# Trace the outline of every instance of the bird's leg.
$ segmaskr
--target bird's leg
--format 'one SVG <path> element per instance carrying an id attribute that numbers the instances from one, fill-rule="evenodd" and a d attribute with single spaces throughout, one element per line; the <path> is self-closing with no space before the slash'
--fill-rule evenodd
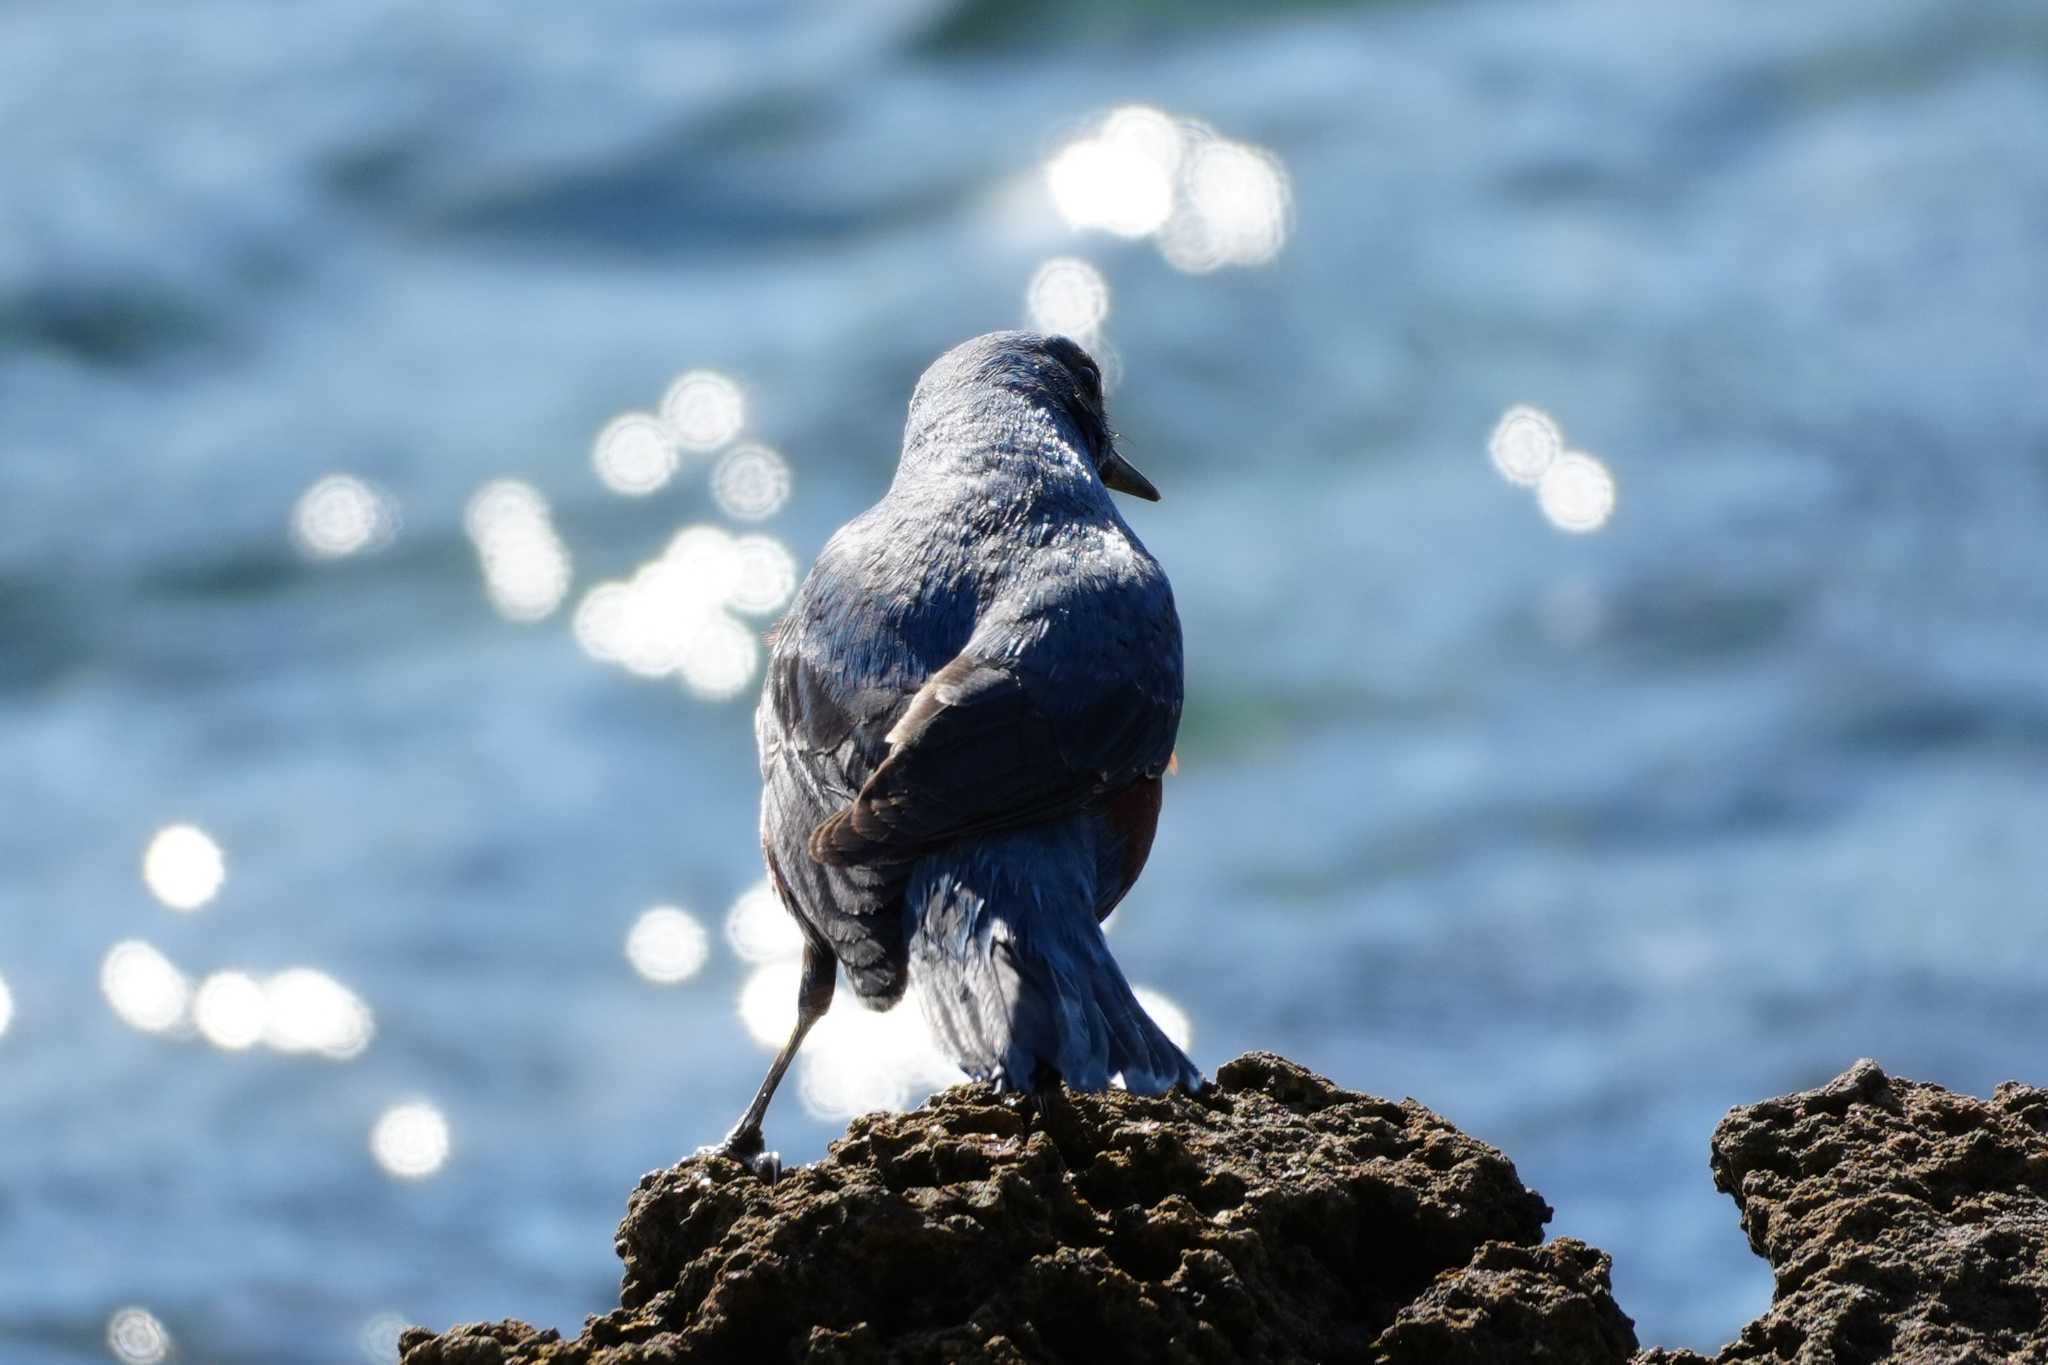
<path id="1" fill-rule="evenodd" d="M 1023 1136 L 1027 1138 L 1035 1129 L 1049 1132 L 1063 1086 L 1062 1079 L 1058 1071 L 1042 1063 L 1035 1068 L 1029 1089 L 1019 1092 L 1018 1111 L 1023 1120 Z"/>
<path id="2" fill-rule="evenodd" d="M 836 983 L 836 961 L 829 947 L 806 934 L 797 1015 L 791 1034 L 773 1061 L 761 1087 L 738 1123 L 720 1144 L 702 1149 L 699 1154 L 720 1155 L 739 1161 L 763 1179 L 773 1183 L 780 1173 L 779 1155 L 764 1150 L 763 1120 L 774 1094 L 809 1030 L 830 1007 Z"/>

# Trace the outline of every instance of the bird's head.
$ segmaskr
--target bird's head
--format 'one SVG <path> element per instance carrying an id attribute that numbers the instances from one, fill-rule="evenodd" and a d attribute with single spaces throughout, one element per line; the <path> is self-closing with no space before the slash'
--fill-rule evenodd
<path id="1" fill-rule="evenodd" d="M 1051 414 L 1064 417 L 1081 438 L 1083 455 L 1091 462 L 1104 486 L 1155 502 L 1160 496 L 1153 484 L 1118 452 L 1115 434 L 1108 423 L 1100 368 L 1086 350 L 1068 337 L 1023 331 L 989 333 L 959 345 L 940 358 L 921 377 L 911 402 L 912 426 L 917 425 L 921 414 L 932 415 L 992 389 L 1006 391 Z"/>

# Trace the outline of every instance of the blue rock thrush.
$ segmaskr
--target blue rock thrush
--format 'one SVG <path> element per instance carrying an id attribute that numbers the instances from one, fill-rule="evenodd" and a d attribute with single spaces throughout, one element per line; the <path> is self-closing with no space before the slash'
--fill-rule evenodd
<path id="1" fill-rule="evenodd" d="M 925 371 L 912 396 L 899 468 L 885 498 L 832 536 L 775 632 L 756 727 L 764 784 L 760 829 L 771 882 L 804 936 L 797 1020 L 754 1100 L 718 1150 L 773 1176 L 761 1129 L 772 1095 L 809 1029 L 829 1007 L 840 967 L 863 1005 L 892 1008 L 913 978 L 936 1041 L 968 1075 L 1011 1090 L 1104 1089 L 1117 1077 L 1134 1092 L 1200 1085 L 1200 1071 L 1145 1013 L 1112 957 L 1099 925 L 1133 885 L 1150 851 L 1183 704 L 1182 640 L 1168 579 L 1111 503 L 1109 488 L 1156 501 L 1158 491 L 1115 450 L 1096 363 L 1069 338 L 1001 331 L 959 345 Z"/>

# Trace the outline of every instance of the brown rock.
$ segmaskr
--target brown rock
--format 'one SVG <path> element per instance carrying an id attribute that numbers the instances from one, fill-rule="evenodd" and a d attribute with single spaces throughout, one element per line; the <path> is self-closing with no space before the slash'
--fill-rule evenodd
<path id="1" fill-rule="evenodd" d="M 1995 1362 L 2048 1360 L 2048 1091 L 2007 1083 L 1986 1101 L 1890 1076 L 1867 1059 L 1820 1089 L 1733 1110 L 1714 1131 L 1713 1166 L 1716 1185 L 1735 1199 L 1751 1245 L 1777 1272 L 1772 1307 L 1715 1358 L 1720 1362 Z M 1692 1353 L 1651 1352 L 1640 1358 L 1643 1365 L 1699 1361 Z"/>
<path id="2" fill-rule="evenodd" d="M 1549 1210 L 1499 1152 L 1465 1135 L 1412 1100 L 1398 1104 L 1351 1092 L 1269 1053 L 1229 1062 L 1204 1096 L 1063 1095 L 1045 1120 L 982 1086 L 953 1087 L 912 1113 L 866 1115 L 817 1163 L 768 1186 L 722 1158 L 695 1158 L 641 1180 L 617 1239 L 626 1270 L 620 1305 L 571 1342 L 512 1323 L 407 1334 L 404 1365 L 649 1365 L 685 1361 L 919 1362 L 1266 1361 L 1626 1361 L 1635 1346 L 1631 1325 L 1611 1300 L 1606 1256 L 1569 1239 L 1537 1247 Z"/>

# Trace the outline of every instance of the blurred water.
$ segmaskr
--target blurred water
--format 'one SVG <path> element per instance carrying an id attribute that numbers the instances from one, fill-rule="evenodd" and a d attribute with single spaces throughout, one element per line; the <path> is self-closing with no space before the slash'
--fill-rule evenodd
<path id="1" fill-rule="evenodd" d="M 580 595 L 655 558 L 684 523 L 768 530 L 803 560 L 886 481 L 914 375 L 952 342 L 1021 320 L 1040 265 L 1077 256 L 1106 282 L 1124 444 L 1167 495 L 1131 518 L 1174 577 L 1188 634 L 1190 707 L 1153 865 L 1115 927 L 1128 971 L 1188 1012 L 1202 1063 L 1269 1046 L 1374 1092 L 1415 1095 L 1508 1151 L 1570 1231 L 1614 1252 L 1617 1293 L 1647 1342 L 1718 1345 L 1765 1302 L 1769 1281 L 1706 1175 L 1706 1135 L 1724 1107 L 1822 1080 L 1858 1056 L 1969 1091 L 2043 1070 L 2048 459 L 2048 21 L 2031 2 L 1295 7 L 1246 26 L 1217 9 L 946 7 L 326 5 L 296 10 L 205 0 L 172 8 L 31 2 L 0 17 L 0 983 L 0 1355 L 26 1365 L 151 1354 L 155 1321 L 188 1361 L 374 1360 L 393 1323 L 521 1316 L 570 1330 L 613 1298 L 610 1234 L 632 1180 L 724 1131 L 766 1060 L 736 1009 L 752 972 L 719 929 L 758 874 L 749 697 L 720 702 L 592 660 L 571 627 Z M 1142 100 L 1273 152 L 1291 190 L 1292 234 L 1270 265 L 1184 274 L 1148 242 L 1066 225 L 1040 171 L 1092 115 Z M 732 521 L 696 455 L 658 492 L 622 497 L 591 466 L 598 431 L 699 366 L 740 381 L 748 438 L 788 460 L 791 499 L 759 528 Z M 1492 470 L 1486 437 L 1512 403 L 1537 403 L 1613 472 L 1619 501 L 1605 530 L 1567 536 Z M 494 478 L 523 480 L 550 511 L 527 601 L 568 597 L 535 625 L 494 612 L 463 512 Z M 291 966 L 318 968 L 375 1023 L 351 1061 L 262 1042 L 261 984 Z M 169 978 L 125 975 L 125 1016 L 101 993 L 102 960 L 134 938 L 213 991 L 203 1039 L 131 1028 Z M 209 904 L 178 914 L 143 885 L 143 847 L 176 821 L 218 840 L 227 877 Z M 838 1129 L 786 1092 L 770 1140 L 804 1160 Z M 299 500 L 331 473 L 351 476 L 317 535 L 292 532 Z"/>

